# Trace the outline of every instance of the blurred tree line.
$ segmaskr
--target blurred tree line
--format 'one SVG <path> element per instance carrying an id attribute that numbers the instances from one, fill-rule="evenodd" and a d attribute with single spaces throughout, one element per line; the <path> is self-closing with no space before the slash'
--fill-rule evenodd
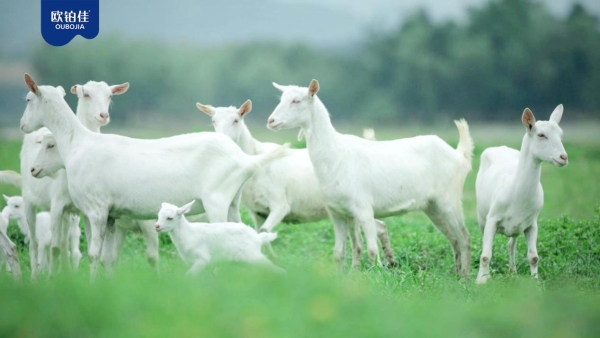
<path id="1" fill-rule="evenodd" d="M 247 45 L 212 48 L 184 45 L 166 45 L 149 41 L 128 41 L 115 36 L 107 36 L 88 41 L 75 41 L 65 47 L 57 48 L 43 46 L 36 50 L 33 64 L 43 83 L 67 86 L 93 79 L 106 81 L 111 84 L 130 81 L 130 91 L 116 100 L 120 110 L 149 114 L 195 113 L 195 101 L 218 106 L 239 105 L 249 98 L 254 102 L 253 120 L 266 117 L 278 103 L 277 92 L 270 82 L 307 86 L 311 78 L 317 78 L 321 84 L 320 97 L 337 119 L 367 119 L 374 122 L 427 121 L 464 116 L 472 119 L 491 120 L 514 119 L 527 106 L 545 118 L 558 103 L 563 103 L 570 114 L 597 116 L 600 111 L 600 28 L 598 19 L 576 4 L 565 18 L 554 18 L 543 5 L 529 0 L 496 0 L 479 9 L 471 9 L 464 23 L 435 23 L 423 12 L 414 13 L 393 31 L 373 32 L 362 45 L 336 51 L 317 50 L 301 45 L 270 43 L 252 43 Z M 68 98 L 74 108 L 75 96 L 69 94 Z"/>

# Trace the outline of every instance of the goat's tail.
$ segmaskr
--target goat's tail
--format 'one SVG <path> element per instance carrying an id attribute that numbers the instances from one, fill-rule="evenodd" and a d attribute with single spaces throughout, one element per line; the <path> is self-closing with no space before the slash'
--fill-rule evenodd
<path id="1" fill-rule="evenodd" d="M 14 171 L 8 170 L 4 170 L 6 171 L 0 171 L 0 183 L 11 184 L 17 187 L 22 187 L 22 179 L 20 174 Z"/>
<path id="2" fill-rule="evenodd" d="M 267 153 L 257 155 L 253 155 L 255 162 L 253 162 L 259 166 L 264 166 L 275 160 L 282 158 L 288 155 L 289 143 L 287 143 Z"/>
<path id="3" fill-rule="evenodd" d="M 457 127 L 459 134 L 459 141 L 457 147 L 457 151 L 464 156 L 467 161 L 469 172 L 472 168 L 472 161 L 474 146 L 473 140 L 470 135 L 469 131 L 469 127 L 465 119 L 461 119 L 454 121 Z"/>
<path id="4" fill-rule="evenodd" d="M 261 241 L 261 245 L 265 245 L 271 242 L 277 238 L 277 233 L 263 232 L 261 232 L 258 234 Z"/>

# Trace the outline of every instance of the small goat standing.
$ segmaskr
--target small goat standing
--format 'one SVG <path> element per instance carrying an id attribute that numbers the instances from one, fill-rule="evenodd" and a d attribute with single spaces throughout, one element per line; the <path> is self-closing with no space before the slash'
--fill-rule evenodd
<path id="1" fill-rule="evenodd" d="M 258 264 L 279 272 L 286 271 L 274 265 L 261 251 L 262 245 L 269 243 L 277 237 L 277 233 L 258 233 L 250 227 L 241 223 L 189 223 L 183 215 L 191 210 L 195 200 L 180 208 L 168 203 L 163 203 L 159 212 L 156 227 L 157 232 L 168 232 L 182 259 L 187 263 L 192 265 L 188 271 L 188 275 L 200 273 L 210 262 L 236 261 Z"/>
<path id="2" fill-rule="evenodd" d="M 489 148 L 482 153 L 480 167 L 476 181 L 478 221 L 483 234 L 482 253 L 480 259 L 480 267 L 476 282 L 480 284 L 489 280 L 489 266 L 492 255 L 493 238 L 497 232 L 509 237 L 509 268 L 516 273 L 515 257 L 516 249 L 516 237 L 525 232 L 531 273 L 536 279 L 539 260 L 536 245 L 538 228 L 537 219 L 543 205 L 543 190 L 540 181 L 542 162 L 549 162 L 561 167 L 568 165 L 568 158 L 562 143 L 562 130 L 559 126 L 564 107 L 560 105 L 555 108 L 548 121 L 537 121 L 529 108 L 525 109 L 522 116 L 522 122 L 526 128 L 520 151 L 505 146 Z"/>

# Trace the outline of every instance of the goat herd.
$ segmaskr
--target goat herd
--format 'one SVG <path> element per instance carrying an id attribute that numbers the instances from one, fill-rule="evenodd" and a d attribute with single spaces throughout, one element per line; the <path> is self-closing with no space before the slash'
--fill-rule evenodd
<path id="1" fill-rule="evenodd" d="M 130 84 L 112 85 L 93 81 L 70 88 L 79 97 L 75 116 L 65 100 L 64 87 L 38 86 L 30 75 L 24 74 L 29 91 L 20 127 L 25 135 L 20 157 L 22 176 L 12 171 L 0 171 L 0 180 L 22 187 L 22 196 L 5 197 L 7 204 L 0 218 L 0 256 L 17 279 L 21 274 L 16 247 L 6 235 L 7 219 L 16 219 L 29 244 L 32 278 L 47 269 L 51 274 L 66 268 L 77 268 L 81 257 L 79 215 L 83 213 L 91 277 L 97 276 L 100 261 L 109 272 L 115 267 L 127 230 L 140 230 L 146 240 L 148 262 L 158 269 L 158 232 L 168 232 L 180 255 L 191 267 L 188 273 L 198 273 L 209 263 L 217 261 L 241 261 L 262 265 L 275 271 L 285 271 L 272 263 L 262 252 L 262 246 L 274 254 L 269 243 L 278 236 L 271 231 L 282 221 L 309 222 L 329 218 L 333 224 L 335 236 L 334 259 L 342 269 L 347 236 L 351 242 L 353 267 L 360 265 L 363 230 L 368 256 L 372 264 L 381 264 L 378 238 L 388 265 L 397 265 L 385 223 L 377 219 L 417 210 L 422 210 L 448 239 L 453 249 L 457 274 L 470 275 L 471 259 L 470 236 L 465 226 L 461 200 L 465 177 L 470 172 L 474 146 L 466 120 L 455 121 L 460 135 L 456 150 L 437 136 L 420 136 L 390 141 L 376 141 L 338 133 L 331 123 L 328 111 L 318 97 L 319 83 L 313 79 L 308 87 L 273 85 L 282 92 L 280 101 L 268 120 L 267 127 L 272 130 L 300 127 L 298 138 L 306 138 L 307 149 L 295 149 L 254 139 L 243 120 L 253 107 L 250 99 L 240 107 L 214 107 L 197 103 L 198 109 L 211 116 L 216 133 L 202 132 L 149 140 L 100 133 L 100 128 L 110 122 L 108 110 L 112 96 L 126 93 Z M 510 269 L 515 270 L 516 237 L 525 232 L 531 275 L 537 276 L 537 218 L 543 204 L 543 190 L 540 182 L 541 162 L 549 162 L 562 167 L 568 163 L 559 125 L 564 108 L 560 104 L 551 114 L 549 121 L 537 121 L 529 108 L 523 112 L 522 122 L 526 128 L 520 151 L 505 147 L 488 148 L 483 152 L 476 183 L 478 221 L 484 237 L 477 284 L 488 280 L 494 234 L 500 233 L 509 237 Z M 256 230 L 242 224 L 239 212 L 240 203 L 249 210 Z M 189 223 L 184 214 L 206 222 Z M 50 211 L 36 214 L 37 208 Z"/>

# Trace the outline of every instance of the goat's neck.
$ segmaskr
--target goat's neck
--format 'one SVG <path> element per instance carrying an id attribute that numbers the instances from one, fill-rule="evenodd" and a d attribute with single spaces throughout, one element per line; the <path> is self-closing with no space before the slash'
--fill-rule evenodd
<path id="1" fill-rule="evenodd" d="M 521 201 L 525 202 L 534 200 L 537 196 L 538 192 L 538 187 L 541 176 L 541 161 L 535 158 L 533 154 L 532 154 L 530 141 L 527 135 L 524 136 L 521 147 L 519 161 L 512 188 L 512 201 Z"/>
<path id="2" fill-rule="evenodd" d="M 182 216 L 180 224 L 173 229 L 169 234 L 173 242 L 180 252 L 184 249 L 184 243 L 191 238 L 192 232 L 191 226 L 187 220 Z"/>
<path id="3" fill-rule="evenodd" d="M 84 127 L 93 132 L 98 133 L 100 132 L 100 127 L 97 122 L 93 121 L 92 122 L 93 117 L 91 117 L 85 112 L 85 108 L 81 105 L 83 104 L 78 103 L 76 114 L 77 117 L 81 122 Z"/>
<path id="4" fill-rule="evenodd" d="M 314 96 L 312 109 L 310 113 L 311 117 L 310 121 L 305 125 L 301 125 L 306 141 L 308 151 L 315 170 L 323 172 L 329 170 L 336 161 L 336 157 L 339 153 L 338 148 L 338 134 L 332 124 L 330 118 L 329 114 L 326 108 L 316 95 Z"/>
<path id="5" fill-rule="evenodd" d="M 243 121 L 244 120 L 240 120 L 241 125 L 240 126 L 240 133 L 237 141 L 236 142 L 241 149 L 247 154 L 252 155 L 256 155 L 259 151 L 260 142 L 253 138 L 249 130 Z"/>
<path id="6" fill-rule="evenodd" d="M 74 137 L 79 134 L 83 134 L 89 131 L 82 125 L 64 100 L 51 100 L 48 104 L 43 116 L 44 125 L 51 131 L 56 140 L 59 152 L 65 163 L 67 162 L 71 150 Z"/>

